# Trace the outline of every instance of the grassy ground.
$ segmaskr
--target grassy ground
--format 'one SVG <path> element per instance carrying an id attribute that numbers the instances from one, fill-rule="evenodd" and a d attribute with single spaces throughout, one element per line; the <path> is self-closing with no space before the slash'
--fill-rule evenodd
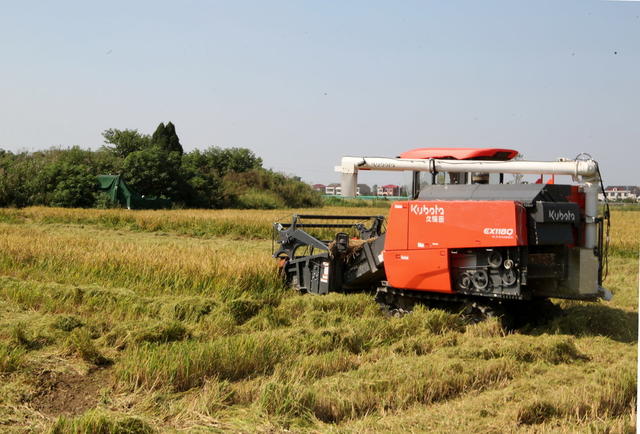
<path id="1" fill-rule="evenodd" d="M 368 295 L 299 296 L 278 286 L 271 257 L 270 222 L 292 211 L 107 211 L 30 208 L 19 210 L 0 210 L 0 431 L 102 432 L 205 431 L 305 431 L 366 432 L 380 431 L 491 432 L 634 432 L 635 422 L 640 211 L 613 211 L 610 273 L 605 285 L 616 294 L 611 302 L 591 303 L 559 302 L 564 313 L 545 324 L 506 335 L 494 320 L 467 326 L 456 313 L 420 308 L 401 318 L 386 318 Z M 304 211 L 328 213 L 386 213 L 385 209 L 340 208 Z"/>

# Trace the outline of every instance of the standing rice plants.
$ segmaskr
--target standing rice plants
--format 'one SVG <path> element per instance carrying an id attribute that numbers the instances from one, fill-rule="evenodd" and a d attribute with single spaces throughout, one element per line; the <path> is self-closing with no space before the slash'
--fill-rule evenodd
<path id="1" fill-rule="evenodd" d="M 633 258 L 637 259 L 640 255 L 640 232 L 637 230 L 640 226 L 640 211 L 619 211 L 615 210 L 611 212 L 611 233 L 610 254 L 620 257 L 627 258 Z"/>
<path id="2" fill-rule="evenodd" d="M 234 298 L 246 292 L 254 294 L 271 290 L 279 285 L 274 263 L 270 258 L 266 248 L 258 255 L 247 256 L 243 252 L 241 243 L 236 243 L 235 249 L 221 249 L 214 243 L 188 247 L 177 243 L 166 243 L 161 240 L 138 244 L 131 243 L 128 239 L 100 239 L 79 230 L 62 235 L 54 235 L 44 231 L 15 227 L 0 228 L 0 271 L 18 277 L 27 275 L 60 282 L 77 284 L 90 283 L 133 288 L 147 294 L 170 293 L 217 293 L 223 298 Z M 246 250 L 256 252 L 256 243 L 245 242 Z"/>
<path id="3" fill-rule="evenodd" d="M 226 236 L 244 239 L 272 239 L 272 222 L 287 217 L 294 213 L 309 214 L 362 214 L 362 209 L 339 207 L 327 207 L 318 209 L 236 210 L 180 210 L 162 211 L 114 209 L 103 210 L 99 209 L 82 209 L 35 207 L 18 209 L 8 208 L 0 210 L 0 221 L 13 224 L 20 223 L 87 225 L 110 230 L 122 230 L 148 232 L 161 232 L 207 238 Z M 369 214 L 385 214 L 387 209 L 381 208 Z"/>

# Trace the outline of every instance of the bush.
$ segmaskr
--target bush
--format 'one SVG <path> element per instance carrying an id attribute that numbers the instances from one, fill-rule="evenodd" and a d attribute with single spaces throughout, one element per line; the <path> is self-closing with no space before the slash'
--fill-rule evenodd
<path id="1" fill-rule="evenodd" d="M 108 193 L 101 192 L 96 195 L 95 207 L 99 209 L 107 209 L 120 208 L 119 202 L 113 199 Z"/>
<path id="2" fill-rule="evenodd" d="M 322 206 L 322 199 L 320 194 L 309 186 L 298 179 L 289 177 L 266 169 L 258 168 L 241 173 L 231 172 L 225 175 L 223 179 L 224 202 L 225 206 L 234 207 L 243 207 L 242 202 L 245 195 L 258 191 L 265 193 L 273 199 L 267 202 L 270 206 L 299 208 L 304 207 L 317 207 Z"/>
<path id="3" fill-rule="evenodd" d="M 249 190 L 238 197 L 236 205 L 238 208 L 253 209 L 275 209 L 282 208 L 286 205 L 280 196 L 270 191 Z"/>

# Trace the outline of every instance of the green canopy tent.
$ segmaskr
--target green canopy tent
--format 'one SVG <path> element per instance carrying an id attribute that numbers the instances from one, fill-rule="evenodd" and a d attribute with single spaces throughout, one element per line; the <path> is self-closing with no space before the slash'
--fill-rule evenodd
<path id="1" fill-rule="evenodd" d="M 128 209 L 165 209 L 171 207 L 171 201 L 167 199 L 157 198 L 149 198 L 145 197 L 126 184 L 120 175 L 98 175 L 97 178 L 99 191 L 106 193 L 115 202 Z"/>

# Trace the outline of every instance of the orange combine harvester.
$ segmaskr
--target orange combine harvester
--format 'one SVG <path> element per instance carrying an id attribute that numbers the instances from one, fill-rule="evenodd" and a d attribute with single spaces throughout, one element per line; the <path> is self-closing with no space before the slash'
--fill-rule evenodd
<path id="1" fill-rule="evenodd" d="M 588 300 L 607 299 L 612 295 L 601 286 L 605 274 L 608 237 L 608 208 L 599 213 L 598 194 L 603 188 L 598 164 L 588 156 L 547 162 L 517 160 L 517 150 L 488 148 L 421 148 L 406 152 L 395 158 L 367 157 L 344 157 L 336 170 L 342 174 L 342 195 L 355 196 L 358 172 L 363 170 L 408 171 L 412 174 L 411 196 L 408 200 L 392 202 L 387 216 L 319 215 L 294 215 L 292 221 L 273 223 L 279 246 L 273 256 L 279 258 L 286 283 L 303 292 L 323 294 L 333 291 L 370 291 L 390 305 L 407 306 L 420 299 L 498 305 L 532 306 L 531 302 L 553 298 Z M 505 183 L 505 174 L 540 176 L 535 183 Z M 556 176 L 566 176 L 568 183 L 556 183 Z M 545 183 L 543 175 L 550 175 Z"/>

